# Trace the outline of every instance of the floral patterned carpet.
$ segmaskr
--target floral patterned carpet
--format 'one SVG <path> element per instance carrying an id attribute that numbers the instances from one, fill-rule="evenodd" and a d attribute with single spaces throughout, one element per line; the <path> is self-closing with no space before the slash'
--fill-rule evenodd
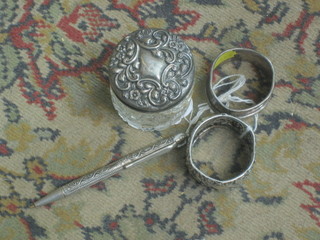
<path id="1" fill-rule="evenodd" d="M 70 1 L 64 0 L 1 0 L 0 8 L 0 239 L 72 239 L 94 240 L 99 239 L 162 239 L 167 240 L 252 239 L 271 240 L 294 239 L 313 240 L 320 239 L 320 117 L 320 0 L 269 1 L 265 0 L 165 0 L 161 1 L 149 0 Z M 240 187 L 223 191 L 212 190 L 201 185 L 191 178 L 185 166 L 185 149 L 181 148 L 147 163 L 120 173 L 83 191 L 45 207 L 32 208 L 33 202 L 51 191 L 76 178 L 136 150 L 186 129 L 187 124 L 183 123 L 160 132 L 143 132 L 132 128 L 122 121 L 112 106 L 106 67 L 109 58 L 116 44 L 126 35 L 138 29 L 155 27 L 165 29 L 180 36 L 192 50 L 196 66 L 193 98 L 196 104 L 207 101 L 203 91 L 213 59 L 222 51 L 234 47 L 244 47 L 254 49 L 268 57 L 275 67 L 275 87 L 273 96 L 268 105 L 259 115 L 259 124 L 256 132 L 257 142 L 256 162 L 253 171 Z"/>

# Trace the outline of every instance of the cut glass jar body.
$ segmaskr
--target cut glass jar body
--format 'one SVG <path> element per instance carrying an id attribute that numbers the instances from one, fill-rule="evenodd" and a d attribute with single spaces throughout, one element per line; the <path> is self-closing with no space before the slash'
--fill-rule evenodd
<path id="1" fill-rule="evenodd" d="M 159 112 L 143 112 L 137 111 L 129 107 L 120 101 L 113 91 L 114 90 L 110 89 L 113 105 L 116 110 L 121 118 L 125 121 L 131 126 L 138 129 L 145 130 L 143 131 L 163 130 L 171 126 L 179 123 L 185 116 L 189 115 L 192 110 L 193 102 L 191 97 L 191 93 L 184 99 L 178 104 L 170 109 Z"/>

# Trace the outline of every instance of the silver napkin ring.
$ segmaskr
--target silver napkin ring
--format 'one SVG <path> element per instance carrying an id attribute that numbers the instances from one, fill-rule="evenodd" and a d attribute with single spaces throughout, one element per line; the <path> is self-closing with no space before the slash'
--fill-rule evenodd
<path id="1" fill-rule="evenodd" d="M 218 112 L 222 113 L 226 113 L 230 115 L 242 118 L 248 117 L 254 115 L 263 109 L 266 105 L 272 94 L 274 86 L 274 69 L 272 64 L 270 60 L 266 57 L 259 53 L 255 51 L 250 49 L 240 48 L 234 48 L 225 51 L 218 55 L 212 65 L 210 73 L 210 78 L 207 82 L 206 90 L 208 99 L 212 108 Z M 246 61 L 251 63 L 251 64 L 255 65 L 268 81 L 268 92 L 263 100 L 251 107 L 243 109 L 232 109 L 224 105 L 219 99 L 214 90 L 212 90 L 215 83 L 212 82 L 214 72 L 217 67 L 229 60 L 233 59 L 238 58 L 242 61 Z"/>
<path id="2" fill-rule="evenodd" d="M 199 123 L 195 126 L 190 134 L 188 141 L 187 152 L 186 164 L 189 171 L 194 178 L 198 181 L 206 186 L 215 188 L 217 189 L 225 187 L 230 187 L 237 184 L 241 180 L 250 172 L 255 161 L 255 136 L 253 131 L 251 127 L 247 124 L 238 118 L 225 114 L 221 114 L 210 117 Z M 211 176 L 206 175 L 203 171 L 201 171 L 195 163 L 192 156 L 192 150 L 196 141 L 201 134 L 208 129 L 213 127 L 220 128 L 227 128 L 232 129 L 239 134 L 244 142 L 246 147 L 245 151 L 248 151 L 250 158 L 251 159 L 247 159 L 246 165 L 237 176 L 227 179 L 222 180 Z"/>

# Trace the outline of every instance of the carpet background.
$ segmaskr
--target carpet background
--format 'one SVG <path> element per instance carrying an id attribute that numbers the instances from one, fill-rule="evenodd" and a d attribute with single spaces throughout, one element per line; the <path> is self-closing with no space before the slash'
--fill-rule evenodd
<path id="1" fill-rule="evenodd" d="M 319 162 L 320 118 L 320 70 L 320 2 L 316 0 L 269 1 L 261 0 L 194 0 L 86 1 L 48 0 L 40 1 L 5 0 L 0 3 L 0 239 L 198 239 L 279 239 L 320 239 L 320 166 Z M 111 104 L 106 67 L 109 57 L 118 41 L 131 32 L 144 27 L 164 28 L 180 36 L 193 50 L 196 68 L 195 77 L 196 85 L 193 96 L 196 104 L 205 102 L 204 88 L 212 61 L 220 52 L 232 47 L 246 47 L 254 49 L 267 56 L 274 63 L 276 84 L 271 102 L 259 116 L 259 125 L 257 131 L 257 155 L 254 170 L 239 188 L 218 192 L 199 185 L 189 175 L 184 164 L 185 150 L 179 149 L 155 160 L 126 171 L 79 193 L 45 207 L 31 209 L 32 202 L 73 179 L 144 146 L 186 129 L 186 122 L 161 132 L 143 132 L 132 128 L 122 121 Z"/>

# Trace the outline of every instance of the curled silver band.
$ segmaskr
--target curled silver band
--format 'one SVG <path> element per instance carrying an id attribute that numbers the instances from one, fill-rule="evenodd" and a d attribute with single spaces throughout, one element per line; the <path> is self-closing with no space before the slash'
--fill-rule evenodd
<path id="1" fill-rule="evenodd" d="M 225 51 L 218 55 L 218 56 L 213 63 L 211 68 L 209 81 L 207 83 L 206 89 L 209 102 L 212 108 L 218 112 L 222 113 L 226 113 L 230 115 L 242 118 L 248 117 L 254 115 L 263 109 L 266 105 L 272 94 L 274 86 L 274 69 L 272 64 L 270 60 L 266 57 L 259 53 L 255 51 L 250 49 L 240 48 L 234 48 Z M 219 99 L 214 90 L 212 90 L 215 83 L 212 82 L 214 72 L 219 66 L 227 61 L 237 57 L 242 61 L 249 62 L 257 67 L 261 72 L 268 81 L 268 91 L 264 99 L 255 105 L 248 108 L 242 109 L 232 109 L 224 105 Z"/>
<path id="2" fill-rule="evenodd" d="M 195 126 L 191 133 L 189 137 L 187 149 L 187 155 L 186 164 L 190 173 L 196 180 L 205 185 L 209 187 L 212 187 L 217 189 L 225 187 L 229 187 L 236 184 L 246 176 L 250 172 L 255 161 L 255 136 L 253 131 L 250 126 L 241 120 L 237 118 L 230 115 L 225 114 L 221 114 L 210 117 L 199 123 Z M 247 159 L 246 165 L 239 174 L 229 179 L 223 179 L 223 180 L 206 175 L 206 174 L 197 167 L 192 157 L 192 150 L 197 139 L 202 132 L 212 127 L 221 128 L 230 128 L 239 134 L 243 140 L 250 157 L 250 159 Z"/>

